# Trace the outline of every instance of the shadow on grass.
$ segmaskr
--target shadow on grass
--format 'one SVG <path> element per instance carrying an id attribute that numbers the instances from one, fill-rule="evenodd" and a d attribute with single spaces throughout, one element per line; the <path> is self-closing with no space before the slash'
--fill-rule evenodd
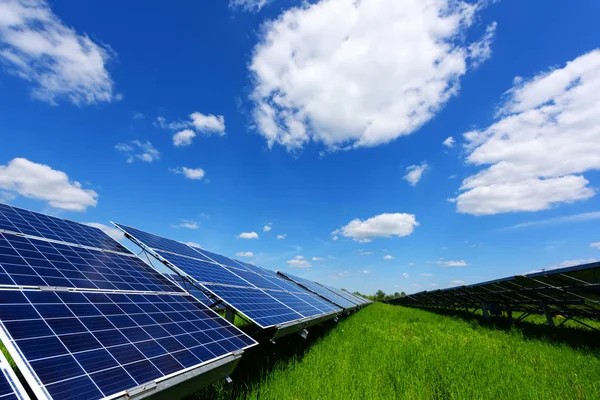
<path id="1" fill-rule="evenodd" d="M 491 317 L 489 321 L 481 315 L 471 313 L 461 310 L 429 309 L 421 309 L 425 311 L 441 315 L 462 319 L 478 326 L 490 329 L 506 331 L 517 329 L 522 333 L 524 338 L 532 340 L 541 340 L 565 344 L 577 350 L 596 353 L 600 357 L 600 332 L 591 330 L 584 327 L 580 328 L 576 328 L 569 326 L 560 326 L 552 327 L 546 324 L 530 322 L 526 320 L 512 323 L 505 317 Z"/>
<path id="2" fill-rule="evenodd" d="M 330 320 L 318 325 L 308 328 L 309 334 L 306 340 L 295 334 L 278 339 L 274 345 L 267 339 L 260 340 L 259 345 L 245 351 L 239 363 L 231 376 L 233 382 L 229 384 L 222 382 L 218 382 L 206 387 L 185 399 L 190 400 L 244 399 L 253 386 L 266 376 L 278 365 L 285 364 L 293 359 L 301 360 L 313 344 L 327 336 L 338 324 Z"/>

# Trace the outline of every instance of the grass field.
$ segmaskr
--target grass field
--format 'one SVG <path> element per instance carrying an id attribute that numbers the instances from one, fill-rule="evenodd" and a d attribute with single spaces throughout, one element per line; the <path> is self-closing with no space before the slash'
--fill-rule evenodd
<path id="1" fill-rule="evenodd" d="M 318 330 L 312 329 L 308 341 L 293 337 L 273 345 L 263 345 L 247 352 L 234 375 L 234 384 L 215 384 L 194 395 L 196 399 L 426 399 L 600 399 L 600 336 L 593 332 L 569 328 L 553 328 L 529 322 L 516 327 L 483 323 L 477 316 L 448 316 L 426 311 L 376 303 L 347 318 L 336 326 L 331 324 Z"/>

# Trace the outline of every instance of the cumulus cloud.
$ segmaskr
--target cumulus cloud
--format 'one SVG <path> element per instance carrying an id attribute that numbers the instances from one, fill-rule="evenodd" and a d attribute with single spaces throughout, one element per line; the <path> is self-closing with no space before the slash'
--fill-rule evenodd
<path id="1" fill-rule="evenodd" d="M 469 265 L 466 261 L 462 260 L 451 260 L 449 261 L 443 261 L 437 262 L 440 264 L 446 267 L 465 267 Z"/>
<path id="2" fill-rule="evenodd" d="M 277 234 L 277 239 L 280 240 L 282 240 L 286 238 L 287 234 L 279 234 L 278 236 Z"/>
<path id="3" fill-rule="evenodd" d="M 7 0 L 0 3 L 0 60 L 10 72 L 33 84 L 32 93 L 33 97 L 53 104 L 63 98 L 77 105 L 88 104 L 117 100 L 122 96 L 113 94 L 113 82 L 106 68 L 112 52 L 110 48 L 93 42 L 87 35 L 78 33 L 73 29 L 66 26 L 52 11 L 45 0 Z"/>
<path id="4" fill-rule="evenodd" d="M 200 180 L 204 178 L 205 176 L 205 171 L 201 168 L 196 168 L 178 167 L 176 168 L 170 168 L 169 171 L 179 174 L 183 174 L 186 178 L 194 180 Z"/>
<path id="5" fill-rule="evenodd" d="M 447 101 L 459 92 L 460 78 L 467 72 L 467 60 L 472 52 L 463 39 L 481 4 L 446 0 L 362 0 L 323 0 L 314 4 L 307 3 L 284 12 L 279 18 L 264 25 L 261 40 L 255 48 L 250 66 L 254 86 L 251 98 L 255 104 L 253 115 L 256 128 L 270 146 L 280 144 L 291 150 L 302 148 L 310 140 L 324 143 L 330 149 L 375 146 L 413 132 L 434 117 Z"/>
<path id="6" fill-rule="evenodd" d="M 469 45 L 468 50 L 468 56 L 470 60 L 472 68 L 478 68 L 482 63 L 490 58 L 492 53 L 491 48 L 491 44 L 494 38 L 497 25 L 497 23 L 493 22 L 487 26 L 484 36 L 480 40 L 473 43 Z"/>
<path id="7" fill-rule="evenodd" d="M 47 201 L 51 207 L 74 211 L 84 211 L 89 207 L 96 207 L 98 195 L 95 191 L 88 189 L 83 189 L 79 182 L 70 180 L 66 173 L 52 169 L 47 165 L 35 163 L 24 158 L 15 158 L 6 165 L 0 165 L 0 189 L 6 190 L 13 195 L 17 194 L 25 197 Z"/>
<path id="8" fill-rule="evenodd" d="M 314 256 L 312 257 L 312 261 L 323 261 L 324 259 L 320 257 Z"/>
<path id="9" fill-rule="evenodd" d="M 229 7 L 233 9 L 252 12 L 257 12 L 261 10 L 270 0 L 229 0 Z"/>
<path id="10" fill-rule="evenodd" d="M 134 140 L 129 142 L 119 143 L 115 145 L 115 149 L 120 152 L 126 156 L 127 163 L 133 163 L 137 159 L 141 160 L 145 162 L 152 162 L 160 158 L 160 152 L 153 146 L 151 142 L 143 142 L 139 140 Z"/>
<path id="11" fill-rule="evenodd" d="M 294 258 L 295 259 L 289 260 L 288 259 L 287 263 L 290 267 L 299 268 L 310 269 L 311 265 L 303 256 L 299 255 Z"/>
<path id="12" fill-rule="evenodd" d="M 187 146 L 191 144 L 193 139 L 196 135 L 196 134 L 193 130 L 189 129 L 185 129 L 180 131 L 173 135 L 173 142 L 174 146 L 180 147 L 181 146 Z"/>
<path id="13" fill-rule="evenodd" d="M 255 256 L 253 252 L 247 251 L 245 252 L 236 252 L 235 255 L 239 257 L 242 257 L 251 258 Z"/>
<path id="14" fill-rule="evenodd" d="M 541 73 L 528 80 L 516 79 L 513 87 L 507 92 L 496 116 L 495 122 L 486 128 L 465 133 L 468 164 L 484 167 L 479 172 L 462 181 L 461 192 L 455 200 L 458 212 L 476 215 L 485 215 L 512 212 L 529 212 L 547 209 L 555 205 L 588 199 L 596 194 L 583 174 L 588 171 L 600 169 L 600 50 L 594 50 L 567 63 L 564 67 Z"/>
<path id="15" fill-rule="evenodd" d="M 421 179 L 423 175 L 429 168 L 427 163 L 424 162 L 420 165 L 412 165 L 406 168 L 407 174 L 402 178 L 411 184 L 409 185 L 415 186 Z"/>
<path id="16" fill-rule="evenodd" d="M 120 241 L 124 239 L 125 238 L 124 234 L 121 230 L 114 227 L 105 225 L 105 224 L 93 222 L 84 222 L 84 224 L 93 227 L 97 228 L 101 230 L 114 239 L 118 241 Z"/>
<path id="17" fill-rule="evenodd" d="M 451 136 L 447 138 L 441 143 L 445 146 L 449 148 L 450 148 L 454 147 L 455 143 L 455 139 Z"/>
<path id="18" fill-rule="evenodd" d="M 373 252 L 367 251 L 361 251 L 358 253 L 362 256 L 369 255 L 373 254 Z"/>
<path id="19" fill-rule="evenodd" d="M 336 240 L 338 234 L 346 237 L 350 237 L 359 242 L 370 242 L 373 238 L 380 237 L 388 237 L 396 236 L 401 237 L 409 235 L 413 232 L 414 228 L 420 224 L 416 220 L 415 215 L 402 213 L 384 213 L 365 220 L 356 219 L 344 226 L 332 232 L 333 237 L 332 240 Z"/>
<path id="20" fill-rule="evenodd" d="M 394 257 L 388 254 L 389 255 L 386 255 L 382 258 L 385 260 L 390 260 L 394 259 Z"/>
<path id="21" fill-rule="evenodd" d="M 272 230 L 271 223 L 269 223 L 263 227 L 263 231 L 266 232 L 268 232 Z"/>
<path id="22" fill-rule="evenodd" d="M 454 286 L 463 285 L 465 284 L 465 281 L 461 280 L 454 280 L 450 281 L 450 284 Z"/>
<path id="23" fill-rule="evenodd" d="M 401 276 L 406 279 L 407 278 L 411 277 L 410 276 L 410 274 L 405 272 L 406 273 L 402 273 Z"/>
<path id="24" fill-rule="evenodd" d="M 259 237 L 259 235 L 255 232 L 244 232 L 240 234 L 239 233 L 238 238 L 243 239 L 258 239 Z"/>
<path id="25" fill-rule="evenodd" d="M 153 126 L 178 132 L 173 135 L 173 144 L 178 147 L 191 145 L 198 133 L 208 136 L 215 134 L 221 136 L 225 136 L 225 121 L 222 115 L 205 114 L 198 112 L 194 112 L 189 115 L 190 120 L 186 121 L 179 121 L 167 122 L 163 116 L 158 116 Z"/>
<path id="26" fill-rule="evenodd" d="M 590 247 L 600 249 L 600 242 L 593 242 L 595 243 L 590 243 Z"/>

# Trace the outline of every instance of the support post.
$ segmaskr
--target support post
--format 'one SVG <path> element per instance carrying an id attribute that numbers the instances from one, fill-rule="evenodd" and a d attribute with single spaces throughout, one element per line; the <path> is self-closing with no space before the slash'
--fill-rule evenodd
<path id="1" fill-rule="evenodd" d="M 507 316 L 510 324 L 512 325 L 514 321 L 513 320 L 512 310 L 510 309 L 508 309 L 507 312 Z"/>
<path id="2" fill-rule="evenodd" d="M 481 302 L 481 304 L 483 315 L 486 320 L 488 320 L 490 319 L 488 306 L 485 302 Z"/>
<path id="3" fill-rule="evenodd" d="M 555 325 L 554 321 L 550 312 L 548 308 L 545 304 L 542 304 L 542 306 L 547 322 L 549 326 L 554 327 Z"/>

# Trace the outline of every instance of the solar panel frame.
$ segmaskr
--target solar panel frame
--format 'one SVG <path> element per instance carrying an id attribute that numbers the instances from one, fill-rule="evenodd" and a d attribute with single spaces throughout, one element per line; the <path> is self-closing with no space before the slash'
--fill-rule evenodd
<path id="1" fill-rule="evenodd" d="M 279 271 L 277 273 L 298 284 L 303 286 L 314 293 L 325 298 L 332 303 L 344 309 L 349 310 L 353 309 L 357 306 L 345 298 L 338 295 L 319 285 L 315 282 L 302 278 L 295 276 L 291 274 Z"/>
<path id="2" fill-rule="evenodd" d="M 30 398 L 12 368 L 5 356 L 0 351 L 0 400 L 29 400 Z"/>

